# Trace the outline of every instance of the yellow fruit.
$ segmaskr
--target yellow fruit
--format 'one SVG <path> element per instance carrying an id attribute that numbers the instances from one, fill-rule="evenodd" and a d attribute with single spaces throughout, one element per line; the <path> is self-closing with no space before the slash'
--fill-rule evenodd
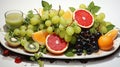
<path id="1" fill-rule="evenodd" d="M 113 29 L 111 30 L 107 33 L 104 35 L 100 36 L 100 38 L 98 40 L 98 44 L 101 50 L 106 50 L 104 51 L 111 50 L 113 46 L 113 42 L 115 38 L 116 38 L 118 34 L 118 30 L 117 29 Z"/>
<path id="2" fill-rule="evenodd" d="M 100 38 L 98 40 L 98 44 L 100 49 L 103 50 L 108 51 L 106 50 L 111 50 L 113 46 L 113 39 L 111 37 L 107 37 L 104 35 L 100 36 Z"/>
<path id="3" fill-rule="evenodd" d="M 66 11 L 62 16 L 63 18 L 67 20 L 72 19 L 72 12 L 68 11 Z"/>
<path id="4" fill-rule="evenodd" d="M 32 36 L 33 40 L 37 42 L 41 45 L 45 45 L 46 39 L 46 38 L 48 34 L 46 31 L 42 30 L 37 32 L 36 32 L 32 34 Z"/>
<path id="5" fill-rule="evenodd" d="M 105 36 L 110 37 L 114 40 L 117 36 L 118 34 L 118 29 L 114 29 L 110 30 L 107 34 L 106 32 Z"/>

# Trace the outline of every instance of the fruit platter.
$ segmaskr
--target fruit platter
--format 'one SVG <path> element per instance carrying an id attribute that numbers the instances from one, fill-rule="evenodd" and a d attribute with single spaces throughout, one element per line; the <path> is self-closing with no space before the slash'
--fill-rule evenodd
<path id="1" fill-rule="evenodd" d="M 59 9 L 53 9 L 51 4 L 45 1 L 42 1 L 41 4 L 42 4 L 42 8 L 39 9 L 29 10 L 25 17 L 24 15 L 23 17 L 24 12 L 18 11 L 21 13 L 16 13 L 16 11 L 12 10 L 11 11 L 15 13 L 11 13 L 10 11 L 7 11 L 5 14 L 5 24 L 0 30 L 0 40 L 3 46 L 8 49 L 14 52 L 21 54 L 30 56 L 34 56 L 36 54 L 41 54 L 43 58 L 47 58 L 66 59 L 82 59 L 97 58 L 107 56 L 113 53 L 119 48 L 120 44 L 119 30 L 115 25 L 110 22 L 109 22 L 104 19 L 107 18 L 103 12 L 99 12 L 99 11 L 101 8 L 101 7 L 97 5 L 92 1 L 89 5 L 81 4 L 80 4 L 79 8 L 69 7 L 69 10 L 64 10 L 59 4 Z M 10 12 L 9 14 L 7 13 Z"/>

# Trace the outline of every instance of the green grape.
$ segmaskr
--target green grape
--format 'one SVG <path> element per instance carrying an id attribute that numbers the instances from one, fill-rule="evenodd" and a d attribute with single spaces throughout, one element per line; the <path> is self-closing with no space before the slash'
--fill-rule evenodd
<path id="1" fill-rule="evenodd" d="M 75 26 L 77 26 L 77 22 L 76 21 L 72 21 L 74 22 L 70 25 L 74 27 Z"/>
<path id="2" fill-rule="evenodd" d="M 99 31 L 99 32 L 103 34 L 107 33 L 107 28 L 104 26 L 100 26 Z"/>
<path id="3" fill-rule="evenodd" d="M 86 9 L 86 5 L 84 4 L 80 4 L 79 8 L 82 9 Z"/>
<path id="4" fill-rule="evenodd" d="M 64 14 L 64 10 L 61 9 L 59 12 L 59 16 L 62 16 Z"/>
<path id="5" fill-rule="evenodd" d="M 20 35 L 23 36 L 25 36 L 26 32 L 26 30 L 22 29 L 20 31 Z"/>
<path id="6" fill-rule="evenodd" d="M 27 36 L 30 37 L 31 37 L 34 32 L 33 30 L 29 29 L 26 31 Z"/>
<path id="7" fill-rule="evenodd" d="M 49 20 L 45 21 L 45 23 L 46 26 L 51 26 L 52 24 L 53 23 Z"/>
<path id="8" fill-rule="evenodd" d="M 79 33 L 81 32 L 81 28 L 80 27 L 76 25 L 77 26 L 72 27 L 74 28 L 74 32 L 78 34 Z"/>
<path id="9" fill-rule="evenodd" d="M 50 10 L 49 14 L 50 18 L 51 18 L 56 15 L 55 12 L 55 10 Z"/>
<path id="10" fill-rule="evenodd" d="M 72 18 L 67 20 L 66 20 L 65 24 L 66 22 L 66 25 L 68 25 L 72 23 Z"/>
<path id="11" fill-rule="evenodd" d="M 13 33 L 16 35 L 19 35 L 20 34 L 20 30 L 17 28 L 16 28 Z"/>
<path id="12" fill-rule="evenodd" d="M 34 27 L 34 26 L 30 24 L 28 25 L 28 29 L 32 29 L 33 31 Z"/>
<path id="13" fill-rule="evenodd" d="M 41 30 L 45 28 L 45 24 L 40 24 L 39 27 L 40 31 Z"/>
<path id="14" fill-rule="evenodd" d="M 106 26 L 111 25 L 113 23 L 109 22 L 106 22 Z"/>
<path id="15" fill-rule="evenodd" d="M 41 15 L 41 20 L 45 21 L 46 19 L 50 19 L 49 18 L 48 14 L 45 14 Z"/>
<path id="16" fill-rule="evenodd" d="M 97 30 L 93 27 L 91 28 L 90 29 L 90 33 L 93 34 L 97 33 Z"/>
<path id="17" fill-rule="evenodd" d="M 55 15 L 57 16 L 53 16 L 51 20 L 53 24 L 58 24 L 60 19 L 59 16 Z"/>
<path id="18" fill-rule="evenodd" d="M 69 26 L 66 28 L 66 33 L 71 36 L 74 34 L 74 31 L 73 27 Z"/>
<path id="19" fill-rule="evenodd" d="M 47 32 L 50 33 L 54 32 L 53 31 L 53 28 L 51 26 L 47 28 Z"/>
<path id="20" fill-rule="evenodd" d="M 25 39 L 27 38 L 22 38 L 24 39 L 20 39 L 22 40 L 20 41 L 22 46 L 25 46 L 23 45 L 30 43 Z"/>
<path id="21" fill-rule="evenodd" d="M 66 28 L 64 26 L 60 24 L 59 27 L 60 30 L 64 30 Z"/>
<path id="22" fill-rule="evenodd" d="M 66 42 L 70 42 L 72 38 L 73 37 L 67 34 L 66 33 L 64 38 Z"/>
<path id="23" fill-rule="evenodd" d="M 99 27 L 100 23 L 101 22 L 94 22 L 93 27 L 95 28 Z"/>
<path id="24" fill-rule="evenodd" d="M 40 23 L 40 20 L 38 18 L 34 17 L 30 19 L 30 23 L 33 25 L 36 25 Z"/>
<path id="25" fill-rule="evenodd" d="M 40 16 L 38 14 L 34 14 L 34 17 L 40 19 Z"/>
<path id="26" fill-rule="evenodd" d="M 55 33 L 58 34 L 60 33 L 60 29 L 59 28 L 55 28 Z"/>
<path id="27" fill-rule="evenodd" d="M 19 27 L 21 28 L 19 29 L 24 29 L 24 30 L 28 28 L 24 25 L 23 25 Z"/>
<path id="28" fill-rule="evenodd" d="M 74 45 L 75 44 L 77 39 L 76 38 L 75 36 L 72 36 L 70 43 Z"/>
<path id="29" fill-rule="evenodd" d="M 65 19 L 62 17 L 60 17 L 60 24 L 65 25 L 66 23 Z"/>
<path id="30" fill-rule="evenodd" d="M 61 38 L 64 38 L 66 33 L 66 31 L 64 30 L 60 32 L 59 35 Z"/>
<path id="31" fill-rule="evenodd" d="M 100 21 L 104 20 L 105 16 L 105 14 L 103 13 L 101 13 L 97 15 L 96 20 Z"/>
<path id="32" fill-rule="evenodd" d="M 100 21 L 99 24 L 100 22 L 100 26 L 106 26 L 106 22 L 104 21 Z"/>

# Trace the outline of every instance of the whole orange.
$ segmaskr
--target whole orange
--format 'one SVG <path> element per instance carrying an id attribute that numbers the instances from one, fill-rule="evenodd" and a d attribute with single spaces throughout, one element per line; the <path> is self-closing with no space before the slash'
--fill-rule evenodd
<path id="1" fill-rule="evenodd" d="M 113 46 L 113 39 L 110 37 L 108 37 L 104 35 L 100 36 L 100 38 L 98 40 L 98 44 L 100 49 L 106 51 L 111 50 Z"/>

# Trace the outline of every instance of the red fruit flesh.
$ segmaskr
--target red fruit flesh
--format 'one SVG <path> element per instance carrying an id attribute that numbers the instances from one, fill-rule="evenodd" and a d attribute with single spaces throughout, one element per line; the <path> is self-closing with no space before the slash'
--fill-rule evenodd
<path id="1" fill-rule="evenodd" d="M 66 51 L 68 47 L 68 43 L 63 39 L 58 36 L 59 35 L 53 34 L 51 34 L 47 36 L 46 41 L 46 46 L 48 51 L 54 54 L 61 54 Z"/>
<path id="2" fill-rule="evenodd" d="M 67 42 L 66 42 L 62 39 L 56 35 L 55 34 L 51 35 L 48 39 L 48 44 L 50 48 L 56 51 L 58 51 L 63 50 L 66 46 Z"/>
<path id="3" fill-rule="evenodd" d="M 93 24 L 93 17 L 90 12 L 89 12 L 86 10 L 78 10 L 74 13 L 74 15 L 75 13 L 74 18 L 78 23 L 78 25 L 84 28 L 90 28 Z"/>

